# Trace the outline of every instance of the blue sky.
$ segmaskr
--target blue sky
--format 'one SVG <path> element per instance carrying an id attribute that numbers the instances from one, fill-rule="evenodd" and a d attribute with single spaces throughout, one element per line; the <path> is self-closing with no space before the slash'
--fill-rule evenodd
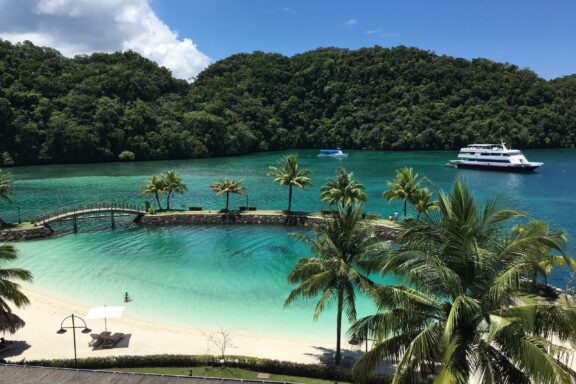
<path id="1" fill-rule="evenodd" d="M 576 73 L 576 1 L 560 0 L 538 1 L 533 0 L 421 1 L 334 1 L 295 0 L 289 1 L 267 0 L 151 0 L 151 6 L 157 16 L 181 37 L 190 37 L 200 50 L 213 60 L 224 58 L 235 53 L 259 50 L 290 55 L 325 46 L 356 48 L 377 45 L 388 47 L 399 45 L 413 46 L 443 54 L 468 58 L 485 57 L 495 61 L 507 62 L 532 69 L 541 76 L 548 79 Z"/>

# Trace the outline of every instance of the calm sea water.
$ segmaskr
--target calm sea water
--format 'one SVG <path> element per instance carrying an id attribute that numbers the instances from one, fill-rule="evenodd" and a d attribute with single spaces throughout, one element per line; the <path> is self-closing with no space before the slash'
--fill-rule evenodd
<path id="1" fill-rule="evenodd" d="M 287 235 L 292 229 L 281 227 L 246 227 L 238 226 L 178 227 L 147 229 L 121 225 L 115 230 L 109 230 L 104 220 L 100 226 L 81 222 L 80 233 L 16 244 L 20 251 L 18 265 L 29 269 L 35 274 L 35 288 L 85 305 L 118 304 L 126 290 L 134 297 L 126 314 L 152 320 L 208 327 L 221 326 L 230 328 L 297 336 L 309 335 L 331 338 L 334 327 L 333 311 L 329 310 L 317 323 L 312 320 L 313 303 L 300 302 L 283 310 L 283 301 L 290 290 L 285 278 L 298 258 L 309 254 L 309 250 Z M 410 166 L 442 188 L 449 188 L 457 176 L 465 179 L 479 200 L 497 196 L 502 205 L 524 211 L 536 218 L 548 220 L 553 226 L 567 229 L 571 238 L 567 251 L 574 255 L 576 247 L 573 237 L 576 233 L 576 150 L 536 150 L 524 152 L 530 160 L 544 162 L 545 166 L 532 174 L 514 174 L 456 169 L 444 166 L 448 159 L 455 158 L 456 152 L 395 152 L 351 151 L 348 159 L 318 159 L 315 151 L 298 151 L 302 166 L 311 168 L 315 183 L 309 192 L 295 191 L 293 205 L 296 210 L 319 210 L 322 206 L 318 199 L 320 187 L 342 164 L 366 185 L 369 198 L 366 210 L 386 215 L 401 208 L 400 202 L 389 205 L 380 195 L 398 167 Z M 188 185 L 190 191 L 173 199 L 172 206 L 178 208 L 201 204 L 205 209 L 224 207 L 224 198 L 215 196 L 207 186 L 220 177 L 243 178 L 248 196 L 231 196 L 232 208 L 248 203 L 262 209 L 284 209 L 287 205 L 287 191 L 277 186 L 266 175 L 267 167 L 288 151 L 237 157 L 179 161 L 21 167 L 12 169 L 15 180 L 15 202 L 23 219 L 30 219 L 46 210 L 82 202 L 107 200 L 141 202 L 145 199 L 139 192 L 147 177 L 170 169 L 180 173 Z M 0 217 L 17 221 L 17 209 L 0 202 Z M 553 284 L 563 287 L 567 272 L 558 271 L 550 278 Z M 360 297 L 360 313 L 365 314 L 372 310 L 370 303 Z"/>

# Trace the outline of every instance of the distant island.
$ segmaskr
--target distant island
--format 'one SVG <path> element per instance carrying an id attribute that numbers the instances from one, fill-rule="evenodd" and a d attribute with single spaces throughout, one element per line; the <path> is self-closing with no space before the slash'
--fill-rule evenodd
<path id="1" fill-rule="evenodd" d="M 472 142 L 498 142 L 502 139 L 519 148 L 573 147 L 576 143 L 576 75 L 546 81 L 529 70 L 481 59 L 468 60 L 438 55 L 428 51 L 401 46 L 389 49 L 376 46 L 357 50 L 323 48 L 290 57 L 262 52 L 234 55 L 211 65 L 190 84 L 172 77 L 170 71 L 132 52 L 80 56 L 70 59 L 51 48 L 38 47 L 29 42 L 14 44 L 0 39 L 0 166 L 31 164 L 197 158 L 296 148 L 340 147 L 353 149 L 414 150 L 456 149 Z"/>

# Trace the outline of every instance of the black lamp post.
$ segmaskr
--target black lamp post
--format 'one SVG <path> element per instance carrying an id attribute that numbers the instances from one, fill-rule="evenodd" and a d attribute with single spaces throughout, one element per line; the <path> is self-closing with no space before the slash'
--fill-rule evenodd
<path id="1" fill-rule="evenodd" d="M 368 352 L 368 341 L 373 341 L 371 342 L 377 341 L 373 339 L 369 339 L 367 333 L 364 335 L 354 335 L 350 341 L 349 339 L 349 344 L 353 345 L 357 345 L 361 347 L 361 343 L 365 341 L 365 348 L 367 354 Z"/>
<path id="2" fill-rule="evenodd" d="M 67 329 L 72 329 L 73 331 L 74 358 L 74 367 L 77 368 L 77 360 L 76 343 L 75 330 L 78 328 L 83 328 L 82 333 L 88 333 L 92 330 L 88 328 L 85 321 L 81 317 L 73 315 L 67 317 L 62 320 L 60 329 L 56 332 L 59 334 L 63 334 L 67 332 Z M 70 326 L 64 326 L 64 322 L 69 319 L 71 319 L 72 325 Z M 85 325 L 81 326 L 75 324 L 75 319 L 78 319 Z"/>

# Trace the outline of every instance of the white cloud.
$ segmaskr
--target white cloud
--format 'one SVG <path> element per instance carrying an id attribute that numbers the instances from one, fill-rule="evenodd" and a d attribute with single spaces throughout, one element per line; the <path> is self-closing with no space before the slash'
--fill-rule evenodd
<path id="1" fill-rule="evenodd" d="M 358 20 L 353 18 L 351 19 L 347 20 L 349 21 L 344 22 L 344 25 L 351 27 L 352 27 L 358 24 Z"/>
<path id="2" fill-rule="evenodd" d="M 14 1 L 0 0 L 0 37 L 13 42 L 29 40 L 38 45 L 56 48 L 67 56 L 97 52 L 111 52 L 121 50 L 133 50 L 171 70 L 176 78 L 189 79 L 195 76 L 210 63 L 210 59 L 198 49 L 190 38 L 181 38 L 156 16 L 149 4 L 149 0 L 20 0 Z"/>

